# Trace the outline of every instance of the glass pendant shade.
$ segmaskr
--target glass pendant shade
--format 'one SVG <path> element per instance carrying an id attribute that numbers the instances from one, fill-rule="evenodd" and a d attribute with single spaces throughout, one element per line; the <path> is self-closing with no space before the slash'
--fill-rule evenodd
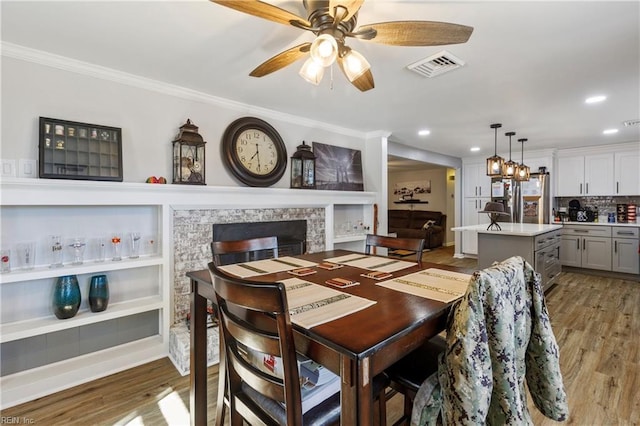
<path id="1" fill-rule="evenodd" d="M 502 171 L 504 159 L 499 156 L 492 156 L 487 159 L 487 175 L 491 177 L 497 177 L 502 176 Z"/>
<path id="2" fill-rule="evenodd" d="M 505 162 L 504 161 L 502 175 L 505 178 L 514 178 L 518 164 L 517 162 L 512 161 L 511 154 L 511 137 L 515 135 L 515 132 L 508 132 L 504 134 L 509 137 L 509 160 Z"/>
<path id="3" fill-rule="evenodd" d="M 310 54 L 312 59 L 322 66 L 325 67 L 329 66 L 335 62 L 338 54 L 338 45 L 334 37 L 328 34 L 322 34 L 314 40 L 310 48 Z"/>
<path id="4" fill-rule="evenodd" d="M 521 162 L 516 168 L 516 172 L 514 178 L 518 181 L 529 181 L 530 177 L 530 168 L 524 164 L 523 158 L 524 148 L 524 143 L 528 139 L 521 139 L 517 140 L 522 144 L 521 158 Z"/>
<path id="5" fill-rule="evenodd" d="M 504 160 L 503 158 L 497 155 L 497 129 L 503 126 L 498 123 L 490 125 L 492 126 L 489 126 L 495 130 L 494 153 L 494 156 L 487 158 L 487 169 L 486 174 L 491 177 L 500 177 L 502 176 Z"/>
<path id="6" fill-rule="evenodd" d="M 343 68 L 346 75 L 351 83 L 363 74 L 370 69 L 370 65 L 363 55 L 353 50 L 349 49 L 347 54 L 344 55 L 343 62 Z"/>
<path id="7" fill-rule="evenodd" d="M 318 63 L 312 58 L 309 58 L 303 65 L 299 73 L 307 82 L 317 85 L 321 82 L 324 72 L 324 67 Z"/>

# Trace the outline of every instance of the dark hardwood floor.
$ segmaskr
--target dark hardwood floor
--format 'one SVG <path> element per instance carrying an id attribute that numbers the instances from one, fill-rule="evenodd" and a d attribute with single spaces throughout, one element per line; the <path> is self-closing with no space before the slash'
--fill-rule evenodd
<path id="1" fill-rule="evenodd" d="M 578 425 L 640 425 L 640 282 L 636 281 L 602 277 L 571 272 L 562 274 L 557 285 L 547 293 L 546 298 L 555 334 L 561 349 L 561 367 L 568 396 L 571 413 L 568 423 Z M 24 424 L 56 425 L 189 425 L 189 376 L 181 377 L 167 358 L 166 358 L 1 411 L 2 418 L 17 418 Z M 472 259 L 453 259 L 453 248 L 449 247 L 426 252 L 422 259 L 438 263 L 449 264 L 474 270 L 477 263 Z M 209 416 L 213 420 L 218 367 L 210 367 L 209 372 Z M 397 395 L 390 403 L 388 415 L 390 421 L 398 417 L 401 409 L 401 399 Z M 541 415 L 534 407 L 530 405 L 535 425 L 556 424 Z"/>

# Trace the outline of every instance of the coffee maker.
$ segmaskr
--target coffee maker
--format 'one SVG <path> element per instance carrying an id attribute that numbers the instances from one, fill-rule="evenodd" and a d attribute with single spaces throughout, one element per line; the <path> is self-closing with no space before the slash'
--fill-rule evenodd
<path id="1" fill-rule="evenodd" d="M 578 220 L 578 212 L 581 208 L 580 202 L 578 200 L 574 199 L 569 202 L 569 206 L 568 211 L 569 220 L 574 222 Z"/>

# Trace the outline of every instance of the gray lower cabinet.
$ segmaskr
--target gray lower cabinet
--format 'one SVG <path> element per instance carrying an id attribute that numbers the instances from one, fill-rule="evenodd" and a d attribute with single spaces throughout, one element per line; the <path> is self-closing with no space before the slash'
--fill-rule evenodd
<path id="1" fill-rule="evenodd" d="M 574 267 L 638 274 L 640 270 L 638 249 L 639 239 L 639 228 L 633 227 L 594 225 L 576 225 L 570 224 L 564 226 L 562 236 L 560 251 L 560 258 L 562 265 Z"/>
<path id="2" fill-rule="evenodd" d="M 611 270 L 611 227 L 608 226 L 566 225 L 563 228 L 560 252 L 560 258 L 562 265 L 583 268 L 606 270 Z"/>
<path id="3" fill-rule="evenodd" d="M 635 274 L 640 274 L 640 242 L 639 235 L 640 228 L 618 227 L 612 227 L 612 234 L 613 249 L 612 262 L 612 271 Z"/>
<path id="4" fill-rule="evenodd" d="M 543 290 L 550 288 L 561 271 L 561 266 L 559 257 L 560 249 L 561 230 L 554 230 L 542 234 L 534 235 L 521 235 L 497 232 L 493 233 L 478 233 L 478 268 L 483 269 L 490 266 L 496 261 L 501 261 L 515 255 L 521 256 L 532 265 L 537 272 L 541 275 Z"/>

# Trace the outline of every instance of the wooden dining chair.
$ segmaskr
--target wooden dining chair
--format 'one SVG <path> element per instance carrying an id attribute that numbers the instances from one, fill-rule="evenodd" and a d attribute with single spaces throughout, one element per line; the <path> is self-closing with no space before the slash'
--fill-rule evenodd
<path id="1" fill-rule="evenodd" d="M 371 247 L 380 247 L 397 250 L 406 250 L 415 252 L 416 260 L 420 264 L 424 247 L 425 241 L 424 239 L 410 238 L 399 238 L 369 234 L 366 236 L 365 251 L 366 254 L 371 254 Z"/>
<path id="2" fill-rule="evenodd" d="M 389 380 L 389 386 L 392 390 L 387 397 L 388 399 L 397 393 L 403 394 L 403 415 L 392 426 L 410 425 L 413 404 L 417 393 L 424 380 L 434 373 L 438 371 L 438 358 L 440 354 L 446 350 L 446 341 L 444 337 L 437 335 L 428 341 L 385 370 L 385 373 Z"/>
<path id="3" fill-rule="evenodd" d="M 242 425 L 244 421 L 253 425 L 330 425 L 340 423 L 340 396 L 339 392 L 322 401 L 303 414 L 302 409 L 300 382 L 293 333 L 284 284 L 277 282 L 257 282 L 228 275 L 216 267 L 215 262 L 210 262 L 209 267 L 217 300 L 222 342 L 226 376 L 226 389 L 222 389 L 228 403 L 232 426 Z M 282 362 L 282 377 L 265 373 L 249 360 L 243 348 L 280 358 Z M 251 323 L 246 318 L 252 318 Z"/>
<path id="4" fill-rule="evenodd" d="M 276 236 L 265 237 L 241 240 L 225 241 L 215 241 L 211 242 L 211 249 L 213 256 L 213 261 L 218 265 L 224 265 L 229 263 L 246 262 L 263 258 L 278 258 L 278 241 Z"/>
<path id="5" fill-rule="evenodd" d="M 415 352 L 402 359 L 386 370 L 393 387 L 402 382 L 413 393 L 404 394 L 415 397 L 423 381 L 429 394 L 415 400 L 408 414 L 413 410 L 428 417 L 427 423 L 455 424 L 461 419 L 470 419 L 479 424 L 531 424 L 527 402 L 531 400 L 542 414 L 555 421 L 565 421 L 569 413 L 559 362 L 559 349 L 554 336 L 544 298 L 540 275 L 521 256 L 515 256 L 474 273 L 469 282 L 466 294 L 453 305 L 447 321 L 446 340 L 437 336 Z"/>

